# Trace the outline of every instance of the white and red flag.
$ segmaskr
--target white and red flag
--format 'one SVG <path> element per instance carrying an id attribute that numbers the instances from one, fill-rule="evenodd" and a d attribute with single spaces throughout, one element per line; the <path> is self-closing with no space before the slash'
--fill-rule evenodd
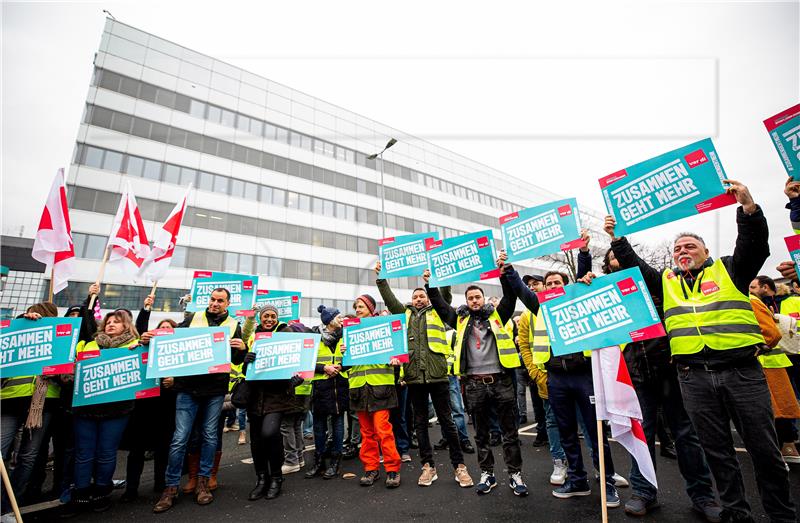
<path id="1" fill-rule="evenodd" d="M 40 220 L 32 251 L 32 257 L 47 266 L 47 272 L 52 272 L 54 294 L 66 288 L 69 279 L 73 273 L 73 261 L 75 256 L 70 223 L 64 174 L 64 169 L 60 168 L 52 183 Z"/>
<path id="2" fill-rule="evenodd" d="M 178 201 L 163 225 L 156 231 L 151 252 L 140 269 L 140 275 L 145 275 L 149 282 L 155 282 L 161 279 L 166 273 L 170 265 L 178 237 L 182 221 L 185 213 L 188 196 L 191 186 L 189 186 L 182 199 Z"/>
<path id="3" fill-rule="evenodd" d="M 145 229 L 137 203 L 129 182 L 128 182 L 122 196 L 113 224 L 107 247 L 109 250 L 109 263 L 116 266 L 123 272 L 129 275 L 135 280 L 139 278 L 139 270 L 150 252 L 150 248 Z"/>
<path id="4" fill-rule="evenodd" d="M 592 365 L 596 415 L 598 420 L 609 420 L 612 437 L 617 441 L 633 456 L 637 463 L 642 476 L 654 486 L 657 487 L 655 468 L 647 444 L 641 422 L 642 416 L 640 406 L 619 346 L 613 346 L 592 351 Z"/>

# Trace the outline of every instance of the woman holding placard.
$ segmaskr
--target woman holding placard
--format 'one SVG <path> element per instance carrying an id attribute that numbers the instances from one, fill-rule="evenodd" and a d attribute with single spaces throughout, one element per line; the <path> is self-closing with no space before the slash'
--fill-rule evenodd
<path id="1" fill-rule="evenodd" d="M 72 509 L 79 510 L 91 506 L 96 511 L 104 511 L 110 507 L 111 500 L 110 495 L 114 488 L 112 479 L 116 466 L 117 453 L 121 439 L 134 405 L 134 399 L 74 408 L 75 458 L 75 492 L 70 503 Z M 107 349 L 124 347 L 131 348 L 138 344 L 139 335 L 132 322 L 131 316 L 125 311 L 119 310 L 106 314 L 100 325 L 94 340 L 88 343 L 78 343 L 77 354 L 96 352 Z"/>

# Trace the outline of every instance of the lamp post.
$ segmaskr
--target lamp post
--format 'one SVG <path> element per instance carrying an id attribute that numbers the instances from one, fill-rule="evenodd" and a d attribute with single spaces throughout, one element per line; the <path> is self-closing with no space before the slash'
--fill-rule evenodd
<path id="1" fill-rule="evenodd" d="M 383 237 L 385 237 L 385 198 L 384 191 L 385 193 L 384 178 L 384 167 L 382 155 L 388 149 L 397 143 L 397 139 L 391 138 L 380 152 L 368 156 L 367 159 L 371 160 L 375 160 L 376 158 L 380 158 L 381 168 L 381 176 L 380 180 L 381 190 L 381 210 L 382 232 Z"/>

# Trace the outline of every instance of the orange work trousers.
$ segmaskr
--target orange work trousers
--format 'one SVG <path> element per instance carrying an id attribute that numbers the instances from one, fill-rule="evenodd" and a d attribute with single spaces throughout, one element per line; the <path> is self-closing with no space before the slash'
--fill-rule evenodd
<path id="1" fill-rule="evenodd" d="M 401 465 L 401 460 L 396 447 L 392 426 L 390 420 L 390 410 L 380 410 L 375 412 L 357 411 L 361 434 L 361 447 L 359 456 L 366 471 L 379 470 L 380 466 L 380 455 L 383 454 L 383 464 L 386 472 L 399 472 Z"/>

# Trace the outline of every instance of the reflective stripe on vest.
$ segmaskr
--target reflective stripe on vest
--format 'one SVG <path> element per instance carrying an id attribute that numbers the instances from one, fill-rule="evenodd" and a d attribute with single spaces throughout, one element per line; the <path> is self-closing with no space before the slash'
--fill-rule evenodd
<path id="1" fill-rule="evenodd" d="M 721 260 L 716 260 L 711 266 L 704 269 L 695 280 L 695 288 L 690 288 L 681 276 L 677 275 L 669 268 L 662 273 L 662 284 L 664 296 L 665 325 L 673 355 L 692 354 L 699 352 L 706 346 L 715 350 L 722 350 L 739 348 L 765 342 L 748 297 L 737 289 Z"/>
<path id="2" fill-rule="evenodd" d="M 210 327 L 205 312 L 196 312 L 194 315 L 190 324 L 190 327 Z M 233 337 L 236 331 L 236 327 L 238 326 L 238 321 L 233 318 L 229 315 L 218 327 L 227 327 L 229 330 L 229 338 Z"/>
<path id="3" fill-rule="evenodd" d="M 374 386 L 390 385 L 394 385 L 394 368 L 387 365 L 360 365 L 352 367 L 348 372 L 349 376 L 349 388 L 353 389 L 362 387 L 367 384 Z"/>
<path id="4" fill-rule="evenodd" d="M 343 342 L 340 338 L 333 352 L 323 341 L 320 341 L 316 363 L 318 365 L 342 365 L 342 348 Z M 317 373 L 314 376 L 313 381 L 325 380 L 331 378 L 325 372 Z M 340 372 L 341 376 L 346 378 L 348 374 Z"/>
<path id="5" fill-rule="evenodd" d="M 434 352 L 446 355 L 451 352 L 446 336 L 446 329 L 443 322 L 436 311 L 431 308 L 425 312 L 426 330 L 426 335 L 429 349 Z M 412 312 L 406 308 L 406 321 L 409 325 Z"/>
<path id="6" fill-rule="evenodd" d="M 0 390 L 0 400 L 22 397 L 31 397 L 35 389 L 35 382 L 36 376 L 21 376 L 8 379 L 4 381 Z M 60 395 L 60 385 L 53 382 L 48 382 L 48 386 L 46 398 L 58 398 Z"/>
<path id="7" fill-rule="evenodd" d="M 489 324 L 495 339 L 500 364 L 505 368 L 517 368 L 521 366 L 520 359 L 515 345 L 511 335 L 508 334 L 502 324 L 498 313 L 494 309 L 489 317 Z M 470 314 L 458 317 L 456 333 L 456 345 L 454 349 L 455 356 L 454 367 L 454 375 L 460 375 L 461 356 L 466 328 L 469 322 Z"/>

